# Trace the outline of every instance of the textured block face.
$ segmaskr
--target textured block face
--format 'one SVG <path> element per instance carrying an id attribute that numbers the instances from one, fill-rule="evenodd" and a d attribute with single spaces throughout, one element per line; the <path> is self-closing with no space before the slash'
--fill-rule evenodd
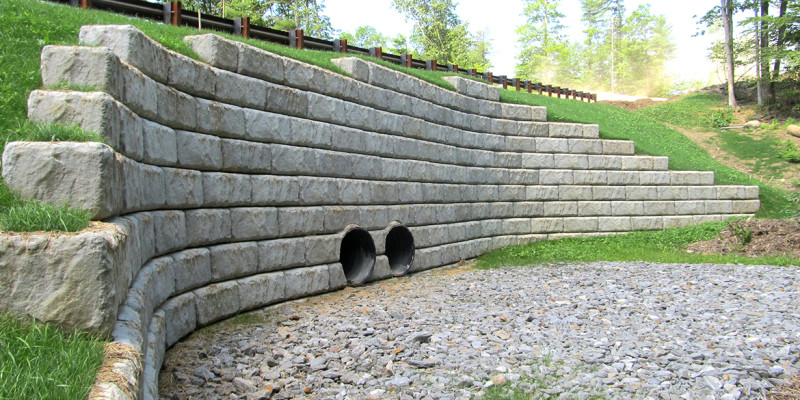
<path id="1" fill-rule="evenodd" d="M 243 174 L 223 173 L 208 172 L 203 174 L 203 191 L 204 205 L 213 207 L 216 206 L 241 206 L 251 204 L 251 199 L 252 187 L 250 179 L 250 175 Z"/>
<path id="2" fill-rule="evenodd" d="M 164 254 L 184 248 L 187 243 L 187 235 L 184 212 L 178 211 L 173 211 L 159 211 L 150 213 L 153 221 L 155 241 L 155 250 L 157 254 Z"/>
<path id="3" fill-rule="evenodd" d="M 144 120 L 142 124 L 143 154 L 143 161 L 150 164 L 169 166 L 177 164 L 177 143 L 175 131 L 162 125 Z"/>
<path id="4" fill-rule="evenodd" d="M 224 39 L 219 36 L 211 34 L 188 36 L 184 37 L 184 41 L 199 55 L 201 59 L 213 66 L 230 71 L 235 71 L 238 69 L 239 49 L 235 42 Z"/>
<path id="5" fill-rule="evenodd" d="M 223 163 L 221 139 L 213 136 L 184 131 L 176 131 L 176 141 L 178 161 L 179 166 L 186 168 L 190 168 L 202 170 L 219 170 Z"/>
<path id="6" fill-rule="evenodd" d="M 242 138 L 246 137 L 245 128 L 244 109 L 239 107 L 226 104 L 220 102 L 196 99 L 197 111 L 197 131 L 223 137 L 238 138 Z"/>
<path id="7" fill-rule="evenodd" d="M 299 268 L 284 271 L 285 277 L 285 294 L 286 298 L 290 299 L 308 296 L 314 294 L 323 292 L 328 290 L 330 281 L 329 273 L 327 264 L 322 266 Z"/>
<path id="8" fill-rule="evenodd" d="M 42 82 L 45 87 L 57 86 L 64 83 L 79 86 L 93 86 L 100 90 L 104 90 L 117 98 L 121 92 L 121 81 L 118 76 L 121 66 L 119 60 L 109 48 L 98 48 L 55 46 L 45 46 L 41 52 Z"/>
<path id="9" fill-rule="evenodd" d="M 187 246 L 192 247 L 203 245 L 216 243 L 228 239 L 231 235 L 231 224 L 230 211 L 227 209 L 198 209 L 194 210 L 189 210 L 185 212 Z"/>
<path id="10" fill-rule="evenodd" d="M 241 242 L 237 243 L 223 244 L 209 247 L 210 254 L 212 279 L 215 281 L 227 280 L 252 274 L 258 269 L 258 247 L 256 242 Z"/>
<path id="11" fill-rule="evenodd" d="M 603 232 L 627 232 L 631 230 L 632 226 L 630 217 L 598 217 L 598 231 Z"/>
<path id="12" fill-rule="evenodd" d="M 274 273 L 262 274 L 241 279 L 237 281 L 239 287 L 241 307 L 244 310 L 261 307 L 281 301 L 286 299 L 285 292 L 285 277 L 283 272 L 276 272 Z"/>
<path id="13" fill-rule="evenodd" d="M 217 72 L 183 55 L 173 53 L 169 55 L 169 74 L 167 84 L 183 92 L 205 98 L 211 98 L 215 95 L 217 80 Z"/>
<path id="14" fill-rule="evenodd" d="M 588 232 L 598 232 L 598 218 L 594 217 L 577 217 L 579 218 L 570 217 L 568 218 L 564 218 L 563 222 L 564 226 L 564 232 L 573 232 L 577 233 Z"/>
<path id="15" fill-rule="evenodd" d="M 166 302 L 161 308 L 164 313 L 164 321 L 166 333 L 166 345 L 171 346 L 183 337 L 194 331 L 196 326 L 196 312 L 195 297 L 194 293 L 187 293 L 187 294 L 173 298 Z"/>
<path id="16" fill-rule="evenodd" d="M 272 271 L 305 265 L 305 254 L 306 250 L 305 238 L 292 238 L 290 239 L 282 239 L 262 241 L 258 243 L 259 251 L 259 264 L 258 271 L 263 272 Z"/>
<path id="17" fill-rule="evenodd" d="M 252 109 L 263 110 L 266 104 L 267 88 L 268 84 L 260 79 L 256 79 L 230 72 L 224 71 L 219 71 L 216 86 L 216 99 L 222 102 Z"/>
<path id="18" fill-rule="evenodd" d="M 165 203 L 168 207 L 177 208 L 195 208 L 203 205 L 203 176 L 201 172 L 187 169 L 162 168 L 164 178 L 165 192 Z"/>
<path id="19" fill-rule="evenodd" d="M 4 181 L 9 188 L 20 193 L 24 198 L 35 199 L 58 206 L 66 205 L 75 208 L 88 210 L 97 220 L 119 214 L 123 207 L 123 199 L 121 187 L 124 182 L 122 166 L 108 146 L 98 143 L 44 142 L 12 142 L 7 145 L 3 153 L 2 162 L 3 168 L 2 173 Z"/>
<path id="20" fill-rule="evenodd" d="M 232 237 L 237 240 L 252 240 L 269 238 L 277 236 L 278 232 L 278 227 L 277 208 L 245 207 L 247 208 L 234 208 L 230 210 L 231 214 L 231 223 Z"/>
<path id="21" fill-rule="evenodd" d="M 237 313 L 242 309 L 239 294 L 239 287 L 236 281 L 227 282 L 214 284 L 197 289 L 193 292 L 196 296 L 196 317 L 198 326 L 204 326 Z"/>
<path id="22" fill-rule="evenodd" d="M 211 281 L 212 278 L 210 252 L 207 248 L 196 248 L 182 251 L 172 254 L 174 264 L 175 290 L 179 293 L 199 287 Z"/>
<path id="23" fill-rule="evenodd" d="M 96 25 L 81 27 L 79 38 L 80 44 L 109 48 L 124 62 L 134 66 L 159 82 L 167 82 L 168 68 L 168 56 L 165 48 L 145 35 L 141 31 L 130 25 Z"/>

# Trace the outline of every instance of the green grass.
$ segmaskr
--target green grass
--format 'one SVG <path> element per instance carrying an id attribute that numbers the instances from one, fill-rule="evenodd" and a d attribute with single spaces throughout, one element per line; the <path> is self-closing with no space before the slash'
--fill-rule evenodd
<path id="1" fill-rule="evenodd" d="M 85 399 L 102 362 L 104 342 L 78 333 L 66 334 L 59 330 L 44 324 L 22 321 L 6 315 L 0 315 L 0 399 Z"/>
<path id="2" fill-rule="evenodd" d="M 786 256 L 777 256 L 750 258 L 739 255 L 707 255 L 686 252 L 685 248 L 690 243 L 711 239 L 718 235 L 728 224 L 727 222 L 713 222 L 699 225 L 660 231 L 637 232 L 619 235 L 592 237 L 569 238 L 537 242 L 529 244 L 502 248 L 480 256 L 477 263 L 478 268 L 490 268 L 560 262 L 627 261 L 641 261 L 671 263 L 700 263 L 765 265 L 800 266 L 800 260 Z"/>
<path id="3" fill-rule="evenodd" d="M 688 94 L 677 101 L 665 102 L 637 110 L 636 113 L 642 115 L 658 120 L 664 123 L 684 128 L 704 127 L 709 128 L 713 127 L 713 116 L 715 111 L 725 107 L 725 103 L 721 96 L 715 94 L 705 93 Z"/>
<path id="4" fill-rule="evenodd" d="M 550 400 L 561 399 L 575 399 L 579 398 L 577 394 L 570 396 L 570 393 L 548 394 L 543 390 L 552 388 L 567 377 L 558 374 L 558 370 L 566 365 L 563 361 L 553 361 L 551 355 L 545 355 L 530 364 L 531 373 L 522 375 L 519 383 L 516 388 L 510 385 L 494 386 L 489 387 L 482 396 L 482 400 L 527 400 L 533 398 Z M 578 365 L 571 369 L 571 374 L 574 374 L 587 371 L 592 371 L 592 367 L 585 365 Z M 605 396 L 591 393 L 584 399 L 591 400 L 601 400 L 606 398 Z M 523 385 L 527 386 L 526 390 L 520 389 Z"/>

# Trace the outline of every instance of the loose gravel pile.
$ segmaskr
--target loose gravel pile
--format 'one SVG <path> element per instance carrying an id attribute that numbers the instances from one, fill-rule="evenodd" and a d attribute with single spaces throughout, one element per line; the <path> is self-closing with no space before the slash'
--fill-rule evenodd
<path id="1" fill-rule="evenodd" d="M 800 283 L 797 268 L 731 265 L 694 265 L 602 262 L 583 265 L 566 264 L 487 270 L 448 268 L 343 291 L 261 310 L 261 323 L 216 327 L 197 333 L 169 350 L 160 377 L 161 397 L 167 399 L 248 399 L 331 398 L 470 399 L 514 390 L 538 398 L 608 398 L 723 399 L 758 398 L 800 370 Z"/>

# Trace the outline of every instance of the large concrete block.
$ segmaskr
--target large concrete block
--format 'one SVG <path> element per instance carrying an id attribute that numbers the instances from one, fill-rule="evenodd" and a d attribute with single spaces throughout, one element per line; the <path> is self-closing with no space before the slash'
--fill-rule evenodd
<path id="1" fill-rule="evenodd" d="M 559 216 L 574 216 L 578 215 L 577 202 L 575 201 L 558 201 L 554 202 L 544 202 L 544 216 L 550 217 Z"/>
<path id="2" fill-rule="evenodd" d="M 300 183 L 301 179 L 296 177 L 284 176 L 251 175 L 252 197 L 252 205 L 295 205 L 299 203 L 300 193 L 301 187 Z"/>
<path id="3" fill-rule="evenodd" d="M 278 232 L 278 226 L 277 209 L 269 207 L 247 207 L 243 208 L 230 208 L 232 237 L 235 240 L 252 240 L 269 238 L 277 236 Z"/>
<path id="4" fill-rule="evenodd" d="M 355 57 L 343 57 L 332 59 L 331 61 L 353 77 L 353 78 L 363 82 L 369 82 L 370 64 L 365 61 Z"/>
<path id="5" fill-rule="evenodd" d="M 546 153 L 569 153 L 569 142 L 567 139 L 553 138 L 540 138 L 535 138 L 537 152 Z"/>
<path id="6" fill-rule="evenodd" d="M 256 272 L 258 268 L 258 246 L 256 242 L 240 242 L 217 245 L 209 247 L 211 263 L 211 269 L 212 279 L 216 281 L 231 280 L 229 279 L 250 275 Z"/>
<path id="7" fill-rule="evenodd" d="M 592 190 L 592 186 L 579 186 L 563 185 L 558 187 L 559 195 L 559 200 L 584 200 L 584 201 L 593 199 Z"/>
<path id="8" fill-rule="evenodd" d="M 198 118 L 197 113 L 198 109 L 197 100 L 193 97 L 180 92 L 173 88 L 161 85 L 157 85 L 157 99 L 158 115 L 157 120 L 171 127 L 179 129 L 194 130 L 197 126 L 197 122 Z"/>
<path id="9" fill-rule="evenodd" d="M 693 216 L 663 216 L 663 229 L 667 229 L 683 227 L 695 224 L 695 220 Z"/>
<path id="10" fill-rule="evenodd" d="M 540 184 L 545 185 L 568 185 L 573 184 L 573 170 L 557 170 L 540 170 L 539 175 Z"/>
<path id="11" fill-rule="evenodd" d="M 598 217 L 598 226 L 597 230 L 600 232 L 628 232 L 632 230 L 631 217 Z"/>
<path id="12" fill-rule="evenodd" d="M 130 293 L 139 293 L 141 296 L 142 309 L 147 310 L 147 314 L 155 310 L 174 293 L 175 286 L 174 275 L 172 268 L 172 259 L 168 256 L 163 256 L 152 260 L 142 267 L 139 273 L 131 284 Z M 142 320 L 147 322 L 147 317 Z"/>
<path id="13" fill-rule="evenodd" d="M 626 189 L 626 200 L 659 200 L 658 192 L 658 188 L 653 186 L 627 186 Z"/>
<path id="14" fill-rule="evenodd" d="M 259 250 L 259 263 L 258 272 L 264 272 L 273 271 L 306 265 L 305 258 L 306 249 L 305 238 L 280 239 L 262 241 L 258 242 Z"/>
<path id="15" fill-rule="evenodd" d="M 663 216 L 667 215 L 682 214 L 676 210 L 676 202 L 672 201 L 644 201 L 643 204 L 643 210 L 641 215 L 659 215 Z"/>
<path id="16" fill-rule="evenodd" d="M 123 210 L 123 195 L 121 190 L 123 173 L 121 164 L 107 145 L 97 143 L 49 142 L 13 142 L 6 145 L 2 159 L 2 174 L 5 184 L 11 189 L 21 194 L 24 198 L 35 199 L 58 206 L 64 205 L 89 211 L 95 219 L 101 219 L 116 215 Z"/>
<path id="17" fill-rule="evenodd" d="M 216 171 L 222 169 L 223 161 L 221 139 L 213 136 L 178 130 L 176 134 L 178 165 L 185 168 Z"/>
<path id="18" fill-rule="evenodd" d="M 145 163 L 167 166 L 172 166 L 176 164 L 178 160 L 177 151 L 177 143 L 175 131 L 162 125 L 146 120 L 142 120 L 142 127 L 143 151 L 142 159 Z"/>
<path id="19" fill-rule="evenodd" d="M 603 154 L 610 155 L 633 155 L 635 151 L 634 145 L 634 141 L 618 140 L 602 140 L 603 148 Z"/>
<path id="20" fill-rule="evenodd" d="M 162 46 L 131 25 L 88 25 L 81 28 L 79 36 L 79 42 L 84 45 L 110 48 L 118 56 L 120 60 L 135 67 L 157 81 L 164 83 L 168 82 L 169 63 L 168 58 L 168 51 Z"/>
<path id="21" fill-rule="evenodd" d="M 602 142 L 598 140 L 584 139 L 573 139 L 568 141 L 569 147 L 569 153 L 578 154 L 603 154 Z"/>
<path id="22" fill-rule="evenodd" d="M 631 230 L 637 231 L 640 230 L 658 230 L 663 229 L 663 218 L 659 216 L 660 217 L 631 217 Z"/>
<path id="23" fill-rule="evenodd" d="M 189 94 L 209 99 L 214 97 L 216 90 L 217 74 L 216 70 L 211 68 L 188 57 L 175 53 L 169 53 L 168 57 L 169 67 L 168 85 Z"/>
<path id="24" fill-rule="evenodd" d="M 282 83 L 285 79 L 284 72 L 286 68 L 287 58 L 245 44 L 237 43 L 239 49 L 238 58 L 238 73 L 268 81 Z"/>
<path id="25" fill-rule="evenodd" d="M 153 221 L 155 244 L 155 250 L 156 254 L 165 254 L 182 249 L 187 246 L 187 233 L 184 212 L 171 210 L 165 211 L 155 211 L 149 213 Z"/>
<path id="26" fill-rule="evenodd" d="M 197 130 L 202 133 L 238 139 L 242 139 L 246 137 L 244 109 L 240 107 L 219 102 L 202 99 L 196 99 L 197 109 Z"/>
<path id="27" fill-rule="evenodd" d="M 251 204 L 252 197 L 252 187 L 250 179 L 250 175 L 244 174 L 205 172 L 203 175 L 203 191 L 204 205 L 209 207 L 247 205 Z"/>
<path id="28" fill-rule="evenodd" d="M 574 154 L 555 154 L 554 157 L 554 167 L 560 169 L 573 169 L 580 170 L 588 168 L 588 156 L 584 155 Z"/>
<path id="29" fill-rule="evenodd" d="M 267 89 L 268 84 L 262 80 L 249 77 L 235 73 L 226 71 L 218 71 L 218 76 L 216 86 L 216 100 L 225 103 L 253 109 L 262 110 L 266 107 Z"/>
<path id="30" fill-rule="evenodd" d="M 210 251 L 206 248 L 195 248 L 177 252 L 172 255 L 175 281 L 175 288 L 177 293 L 182 293 L 189 290 L 206 285 L 212 281 Z"/>
<path id="31" fill-rule="evenodd" d="M 564 232 L 598 232 L 598 217 L 565 217 L 563 220 Z"/>
<path id="32" fill-rule="evenodd" d="M 739 214 L 754 214 L 759 210 L 760 206 L 760 201 L 756 199 L 757 200 L 733 200 L 733 209 L 734 213 Z"/>
<path id="33" fill-rule="evenodd" d="M 525 168 L 539 169 L 550 168 L 555 168 L 554 154 L 538 153 L 530 153 L 528 154 L 522 154 L 522 167 Z"/>
<path id="34" fill-rule="evenodd" d="M 41 54 L 41 70 L 42 84 L 46 87 L 56 87 L 63 84 L 79 86 L 90 86 L 108 93 L 119 99 L 123 90 L 121 85 L 122 81 L 120 75 L 121 65 L 117 56 L 109 48 L 98 48 L 59 46 L 48 45 L 43 48 Z"/>
<path id="35" fill-rule="evenodd" d="M 622 169 L 625 170 L 648 171 L 653 169 L 653 161 L 652 157 L 646 156 L 621 156 L 622 164 Z"/>
<path id="36" fill-rule="evenodd" d="M 127 234 L 113 225 L 100 223 L 91 230 L 69 235 L 47 234 L 3 235 L 0 239 L 0 268 L 3 272 L 3 277 L 0 281 L 0 312 L 33 317 L 41 321 L 52 323 L 68 331 L 79 329 L 95 333 L 101 336 L 108 336 L 114 327 L 118 309 L 125 297 L 125 293 L 117 289 L 119 280 L 127 281 L 128 277 L 120 275 L 117 265 L 126 246 Z"/>
<path id="37" fill-rule="evenodd" d="M 734 213 L 732 200 L 705 200 L 705 209 L 706 213 L 713 214 L 730 214 Z"/>
<path id="38" fill-rule="evenodd" d="M 228 40 L 214 34 L 202 34 L 204 35 L 186 36 L 183 40 L 198 54 L 202 60 L 215 67 L 231 71 L 237 71 L 238 67 L 239 51 L 239 46 L 233 41 Z"/>
<path id="39" fill-rule="evenodd" d="M 580 138 L 584 137 L 583 132 L 585 126 L 581 124 L 567 123 L 549 122 L 549 137 L 568 138 Z"/>
<path id="40" fill-rule="evenodd" d="M 614 170 L 619 170 L 622 166 L 622 162 L 620 157 L 614 156 L 593 156 L 588 157 L 589 169 Z"/>
<path id="41" fill-rule="evenodd" d="M 593 200 L 626 200 L 626 191 L 624 186 L 596 186 L 592 188 Z"/>
<path id="42" fill-rule="evenodd" d="M 216 243 L 223 241 L 229 240 L 231 236 L 231 222 L 230 211 L 227 209 L 196 209 L 185 211 L 186 235 L 187 247 L 194 247 Z"/>
<path id="43" fill-rule="evenodd" d="M 165 198 L 165 203 L 168 207 L 177 208 L 195 208 L 200 207 L 204 204 L 203 197 L 203 176 L 201 172 L 195 170 L 168 168 L 162 168 L 164 179 L 164 184 L 166 189 Z"/>
<path id="44" fill-rule="evenodd" d="M 697 215 L 706 213 L 704 201 L 675 201 L 675 210 L 676 214 L 685 215 Z"/>
<path id="45" fill-rule="evenodd" d="M 668 171 L 643 171 L 639 173 L 639 180 L 641 185 L 669 185 L 670 180 L 670 176 Z"/>
<path id="46" fill-rule="evenodd" d="M 305 261 L 307 265 L 315 265 L 331 263 L 340 260 L 340 255 L 339 253 L 343 234 L 333 234 L 335 235 L 313 236 L 306 237 L 305 244 L 306 251 L 305 254 Z"/>
<path id="47" fill-rule="evenodd" d="M 607 171 L 601 170 L 575 170 L 573 173 L 573 183 L 577 185 L 604 185 L 608 184 L 608 176 Z"/>
<path id="48" fill-rule="evenodd" d="M 172 298 L 165 302 L 161 308 L 164 314 L 164 320 L 166 335 L 166 345 L 170 347 L 182 338 L 192 332 L 196 329 L 196 313 L 195 294 L 190 292 L 183 295 Z"/>
<path id="49" fill-rule="evenodd" d="M 610 185 L 640 185 L 640 176 L 638 171 L 607 171 L 608 183 Z"/>
<path id="50" fill-rule="evenodd" d="M 612 209 L 610 201 L 579 201 L 577 207 L 579 216 L 604 216 L 611 215 L 611 211 Z"/>
<path id="51" fill-rule="evenodd" d="M 261 274 L 236 280 L 239 290 L 241 309 L 245 310 L 262 307 L 279 302 L 286 299 L 285 292 L 285 276 L 283 272 L 272 272 L 274 273 Z"/>
<path id="52" fill-rule="evenodd" d="M 166 124 L 166 121 L 160 121 L 160 117 L 158 108 L 159 84 L 136 69 L 123 64 L 121 70 L 122 86 L 126 89 L 122 92 L 122 96 L 119 100 L 132 110 L 142 117 L 159 121 Z"/>
<path id="53" fill-rule="evenodd" d="M 617 201 L 612 203 L 612 216 L 630 216 L 643 215 L 644 211 L 644 203 L 641 201 Z M 653 202 L 647 202 L 652 205 Z"/>
<path id="54" fill-rule="evenodd" d="M 212 284 L 195 290 L 196 318 L 198 326 L 204 326 L 230 316 L 234 315 L 242 310 L 239 294 L 239 287 L 236 281 Z"/>
<path id="55" fill-rule="evenodd" d="M 324 292 L 329 290 L 330 280 L 328 265 L 321 265 L 321 266 L 297 268 L 284 271 L 285 281 L 285 298 L 292 299 L 307 296 Z"/>

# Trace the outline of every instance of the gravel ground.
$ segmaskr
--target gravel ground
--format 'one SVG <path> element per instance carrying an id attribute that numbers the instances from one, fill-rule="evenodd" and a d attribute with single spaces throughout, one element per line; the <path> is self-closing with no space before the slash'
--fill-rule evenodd
<path id="1" fill-rule="evenodd" d="M 235 399 L 338 398 L 465 399 L 486 397 L 514 390 L 538 398 L 610 398 L 723 399 L 758 398 L 800 370 L 800 288 L 797 269 L 769 266 L 657 264 L 600 262 L 589 264 L 558 264 L 540 268 L 527 267 L 480 270 L 464 267 L 441 269 L 259 310 L 244 323 L 217 326 L 198 332 L 169 350 L 160 377 L 160 394 L 165 399 L 214 398 Z"/>

